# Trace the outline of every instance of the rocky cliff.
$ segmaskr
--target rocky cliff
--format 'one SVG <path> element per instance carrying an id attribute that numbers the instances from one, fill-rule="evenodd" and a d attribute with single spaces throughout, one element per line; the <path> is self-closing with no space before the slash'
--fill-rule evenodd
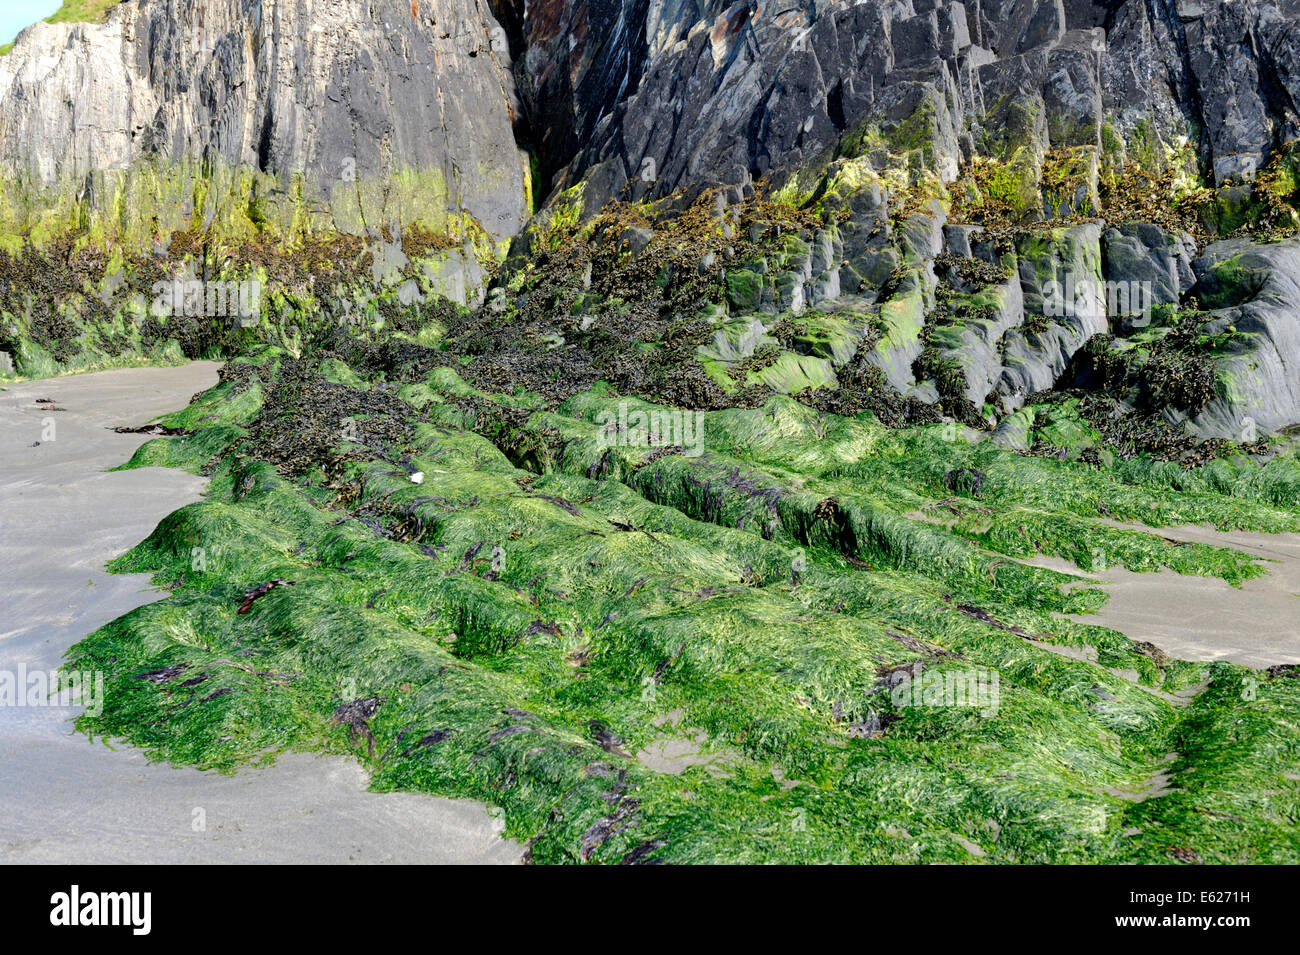
<path id="1" fill-rule="evenodd" d="M 454 0 L 128 0 L 112 8 L 105 24 L 35 24 L 0 61 L 0 165 L 43 185 L 82 186 L 92 172 L 125 169 L 142 159 L 204 162 L 315 181 L 347 225 L 429 212 L 431 190 L 448 210 L 472 213 L 495 238 L 515 234 L 530 211 L 515 138 L 532 148 L 548 183 L 587 182 L 590 208 L 617 197 L 661 197 L 679 189 L 787 177 L 843 149 L 845 138 L 876 122 L 889 144 L 923 147 L 924 159 L 948 182 L 973 152 L 1008 159 L 1021 151 L 1038 166 L 1053 148 L 1092 147 L 1100 157 L 1157 163 L 1188 139 L 1216 185 L 1263 168 L 1274 150 L 1297 135 L 1300 57 L 1288 34 L 1300 11 L 1296 0 L 1202 3 L 1188 0 L 865 0 L 791 6 L 673 0 L 600 0 L 590 3 Z M 403 174 L 424 174 L 423 189 L 393 187 Z M 373 194 L 351 183 L 387 183 Z"/>
<path id="2" fill-rule="evenodd" d="M 1290 166 L 1277 158 L 1297 133 L 1297 50 L 1289 38 L 1300 4 L 1014 0 L 818 3 L 799 7 L 666 1 L 654 3 L 496 5 L 525 51 L 514 64 L 528 120 L 539 133 L 554 204 L 568 202 L 589 218 L 615 200 L 685 206 L 709 188 L 743 202 L 759 183 L 796 205 L 831 215 L 742 262 L 729 241 L 704 254 L 727 291 L 699 357 L 713 369 L 745 367 L 738 379 L 792 393 L 840 385 L 860 350 L 897 394 L 975 423 L 997 420 L 1051 389 L 1109 381 L 1123 405 L 1200 436 L 1234 439 L 1300 422 L 1284 353 L 1294 324 L 1275 284 L 1256 310 L 1272 320 L 1236 324 L 1220 315 L 1183 310 L 1204 334 L 1167 334 L 1181 321 L 1150 309 L 1199 302 L 1192 259 L 1219 235 L 1271 220 L 1254 238 L 1273 238 L 1294 230 L 1294 214 L 1280 209 L 1296 197 Z M 1154 394 L 1140 385 L 1137 356 L 1155 356 L 1144 374 L 1169 373 L 1179 384 Z M 791 317 L 808 313 L 818 341 L 772 337 Z M 1169 348 L 1192 339 L 1215 342 L 1203 353 Z M 1080 294 L 1050 307 L 1068 286 Z"/>
<path id="3" fill-rule="evenodd" d="M 515 96 L 506 44 L 489 8 L 472 0 L 130 0 L 112 8 L 104 24 L 35 24 L 20 35 L 12 52 L 0 60 L 0 165 L 7 174 L 7 194 L 19 193 L 10 228 L 27 226 L 20 212 L 58 204 L 67 194 L 86 201 L 97 216 L 144 220 L 134 234 L 161 233 L 222 216 L 226 201 L 261 202 L 261 215 L 288 227 L 296 214 L 316 226 L 354 232 L 419 222 L 436 231 L 474 227 L 495 242 L 514 234 L 530 211 L 526 195 L 527 159 L 518 153 L 511 127 Z M 194 209 L 195 180 L 214 179 L 224 187 L 205 208 Z"/>
<path id="4" fill-rule="evenodd" d="M 35 25 L 0 62 L 0 166 L 7 171 L 0 214 L 10 249 L 68 232 L 127 250 L 203 260 L 188 271 L 266 270 L 268 244 L 335 232 L 365 240 L 325 255 L 381 282 L 404 280 L 401 307 L 437 294 L 476 305 L 494 281 L 481 347 L 510 367 L 543 367 L 565 353 L 566 368 L 608 378 L 615 369 L 593 349 L 610 333 L 645 344 L 685 322 L 671 377 L 623 368 L 625 388 L 670 388 L 676 400 L 713 407 L 777 391 L 846 409 L 850 382 L 886 393 L 896 420 L 956 419 L 1020 448 L 1045 444 L 1021 410 L 1053 392 L 1105 393 L 1117 406 L 1091 410 L 1090 430 L 1105 435 L 1117 415 L 1190 438 L 1244 441 L 1300 423 L 1300 389 L 1293 383 L 1296 296 L 1284 273 L 1292 253 L 1264 244 L 1297 230 L 1299 53 L 1289 36 L 1300 0 L 1204 4 L 1183 0 L 868 0 L 789 6 L 671 0 L 600 0 L 590 3 L 445 0 L 129 1 L 112 8 L 105 24 Z M 330 317 L 309 261 L 284 307 Z M 243 258 L 222 252 L 234 245 L 262 250 Z"/>
<path id="5" fill-rule="evenodd" d="M 846 133 L 874 120 L 909 144 L 925 144 L 927 160 L 949 181 L 974 150 L 1004 158 L 1023 148 L 1039 161 L 1052 148 L 1086 146 L 1148 160 L 1190 138 L 1217 184 L 1263 167 L 1273 149 L 1296 136 L 1300 55 L 1289 35 L 1300 9 L 1294 0 L 1207 3 L 1185 0 L 871 0 L 794 5 L 663 0 L 585 3 L 497 1 L 502 22 L 514 23 L 525 52 L 514 65 L 531 116 L 554 167 L 568 163 L 562 182 L 593 181 L 595 205 L 628 187 L 633 197 L 662 195 L 703 182 L 734 184 L 772 173 L 787 174 L 836 149 Z"/>

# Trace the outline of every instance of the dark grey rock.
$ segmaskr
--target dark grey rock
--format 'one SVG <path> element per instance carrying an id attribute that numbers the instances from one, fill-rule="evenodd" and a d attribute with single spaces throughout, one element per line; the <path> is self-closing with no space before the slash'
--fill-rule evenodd
<path id="1" fill-rule="evenodd" d="M 1108 311 L 1112 319 L 1118 319 L 1122 330 L 1127 331 L 1149 324 L 1151 305 L 1179 303 L 1182 293 L 1188 289 L 1194 279 L 1190 266 L 1189 250 L 1183 238 L 1174 236 L 1152 223 L 1128 223 L 1105 231 L 1102 237 L 1103 271 L 1109 296 Z M 1116 302 L 1121 303 L 1118 309 L 1109 306 Z"/>
<path id="2" fill-rule="evenodd" d="M 1219 330 L 1233 329 L 1236 333 L 1222 349 L 1217 373 L 1223 384 L 1219 396 L 1189 424 L 1201 436 L 1253 441 L 1255 433 L 1274 432 L 1300 424 L 1300 377 L 1295 373 L 1300 344 L 1300 239 L 1258 246 L 1242 239 L 1213 244 L 1192 264 L 1200 280 L 1193 291 L 1213 312 Z"/>
<path id="3" fill-rule="evenodd" d="M 361 234 L 387 224 L 471 213 L 495 242 L 517 233 L 526 217 L 524 169 L 512 128 L 512 116 L 521 110 L 507 59 L 498 58 L 500 27 L 486 6 L 458 0 L 340 0 L 330 3 L 274 3 L 263 0 L 198 5 L 139 0 L 111 7 L 106 23 L 37 24 L 22 32 L 10 54 L 0 58 L 0 169 L 50 190 L 82 192 L 89 180 L 92 201 L 111 202 L 115 188 L 102 174 L 130 170 L 145 159 L 216 167 L 256 169 L 279 182 L 264 199 L 290 206 L 295 177 L 306 183 L 311 211 L 342 230 Z M 183 174 L 168 211 L 182 216 Z M 412 173 L 418 177 L 409 188 L 401 178 Z"/>
<path id="4" fill-rule="evenodd" d="M 943 225 L 943 252 L 969 259 L 974 257 L 971 242 L 972 235 L 977 235 L 983 231 L 983 227 L 961 224 Z"/>
<path id="5" fill-rule="evenodd" d="M 645 227 L 634 226 L 626 228 L 620 237 L 619 242 L 619 247 L 633 254 L 639 253 L 648 246 L 654 235 L 653 230 Z"/>
<path id="6" fill-rule="evenodd" d="M 1088 339 L 1109 329 L 1101 281 L 1100 224 L 1086 223 L 1054 231 L 1046 236 L 1029 236 L 1018 242 L 1018 271 L 1026 316 L 1044 317 L 1043 329 L 1012 328 L 1006 332 L 1003 349 L 1004 367 L 998 390 L 1007 398 L 1004 407 L 1017 407 L 1027 395 L 1054 387 L 1073 356 Z"/>

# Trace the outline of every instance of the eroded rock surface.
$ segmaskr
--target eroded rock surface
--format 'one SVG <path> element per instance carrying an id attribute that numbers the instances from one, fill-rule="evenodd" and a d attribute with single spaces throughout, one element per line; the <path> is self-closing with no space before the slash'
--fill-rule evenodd
<path id="1" fill-rule="evenodd" d="M 128 214 L 157 213 L 175 229 L 230 213 L 220 205 L 192 208 L 204 178 L 236 178 L 240 169 L 268 176 L 242 189 L 268 202 L 287 221 L 296 212 L 317 217 L 319 224 L 354 232 L 420 221 L 438 231 L 468 214 L 496 241 L 516 233 L 527 213 L 525 170 L 510 127 L 515 97 L 504 35 L 487 5 L 467 0 L 305 0 L 295 3 L 233 0 L 199 3 L 132 0 L 112 8 L 105 23 L 38 23 L 21 33 L 12 52 L 0 59 L 0 168 L 25 188 L 21 195 L 34 204 L 70 194 L 103 207 L 116 193 L 150 198 L 146 209 L 127 209 Z M 140 163 L 153 160 L 158 168 L 140 170 Z"/>
<path id="2" fill-rule="evenodd" d="M 1294 365 L 1300 360 L 1292 247 L 1239 237 L 1217 246 L 1271 202 L 1294 207 L 1300 158 L 1284 146 L 1296 136 L 1300 70 L 1288 32 L 1300 16 L 1300 0 L 1205 4 L 1181 0 L 866 0 L 787 8 L 702 0 L 601 0 L 591 3 L 446 0 L 318 0 L 205 4 L 134 0 L 114 7 L 103 24 L 34 25 L 0 61 L 0 160 L 13 201 L 3 206 L 13 232 L 49 239 L 63 226 L 160 252 L 177 235 L 227 233 L 252 244 L 313 229 L 365 235 L 374 282 L 402 287 L 401 307 L 439 295 L 476 307 L 489 298 L 506 324 L 546 299 L 545 347 L 557 350 L 602 327 L 604 309 L 653 283 L 674 291 L 664 320 L 708 321 L 695 355 L 718 382 L 807 395 L 876 373 L 893 394 L 982 428 L 1053 390 L 1089 388 L 1195 436 L 1240 440 L 1300 423 Z M 648 263 L 633 290 L 592 292 L 591 263 L 574 259 L 574 274 L 534 289 L 538 258 L 620 200 L 637 213 L 601 241 Z M 718 235 L 687 268 L 660 269 L 669 217 L 704 199 Z M 757 195 L 821 218 L 784 227 L 745 211 Z M 412 224 L 440 234 L 431 257 L 402 244 Z M 1289 156 L 1285 182 L 1256 187 L 1278 156 Z M 557 286 L 580 283 L 581 308 L 567 313 Z M 1197 222 L 1170 208 L 1200 190 Z M 38 335 L 18 329 L 0 340 L 7 351 Z"/>
<path id="3" fill-rule="evenodd" d="M 881 122 L 900 140 L 925 146 L 927 160 L 949 180 L 972 148 L 1006 156 L 1024 147 L 1040 161 L 1049 148 L 1084 146 L 1141 152 L 1196 136 L 1217 182 L 1261 168 L 1272 148 L 1296 135 L 1300 56 L 1287 36 L 1300 8 L 1293 0 L 1250 0 L 1233 4 L 1159 0 L 910 0 L 812 4 L 802 8 L 691 0 L 619 0 L 589 4 L 499 0 L 494 5 L 527 53 L 515 63 L 525 104 L 545 148 L 549 172 L 572 160 L 561 184 L 587 179 L 589 208 L 622 194 L 662 196 L 689 184 L 739 183 L 811 163 L 865 121 Z"/>

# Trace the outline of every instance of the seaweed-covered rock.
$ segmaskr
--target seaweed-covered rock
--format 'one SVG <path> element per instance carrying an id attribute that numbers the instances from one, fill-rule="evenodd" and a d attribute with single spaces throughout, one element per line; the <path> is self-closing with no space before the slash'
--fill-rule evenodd
<path id="1" fill-rule="evenodd" d="M 1199 280 L 1194 292 L 1216 321 L 1209 330 L 1223 336 L 1217 354 L 1218 394 L 1190 423 L 1199 435 L 1254 441 L 1257 432 L 1276 432 L 1300 423 L 1300 336 L 1300 240 L 1294 240 L 1261 246 L 1241 239 L 1211 244 L 1193 265 Z"/>
<path id="2" fill-rule="evenodd" d="M 1009 332 L 1022 326 L 1025 318 L 1023 293 L 1019 277 L 1013 274 L 1001 282 L 961 299 L 957 307 L 941 320 L 941 324 L 931 333 L 930 344 L 937 349 L 940 360 L 952 362 L 961 373 L 965 397 L 975 408 L 982 406 L 1005 376 L 1004 338 Z"/>
<path id="3" fill-rule="evenodd" d="M 845 417 L 784 398 L 682 418 L 678 409 L 592 388 L 549 410 L 525 395 L 485 395 L 447 366 L 416 376 L 398 394 L 377 368 L 267 353 L 163 421 L 187 433 L 145 443 L 129 466 L 167 462 L 211 473 L 206 497 L 171 515 L 112 567 L 173 581 L 171 594 L 109 624 L 74 647 L 70 665 L 104 674 L 104 706 L 78 720 L 80 730 L 145 746 L 154 757 L 224 769 L 323 744 L 348 751 L 374 775 L 376 789 L 468 797 L 496 804 L 537 862 L 968 862 L 976 836 L 988 862 L 1164 862 L 1172 830 L 1205 861 L 1295 863 L 1300 855 L 1293 827 L 1271 802 L 1294 763 L 1282 742 L 1300 709 L 1297 681 L 1224 661 L 1197 663 L 1075 618 L 1106 600 L 1089 580 L 1033 564 L 1033 556 L 1244 581 L 1266 572 L 1252 555 L 1206 543 L 1175 541 L 1115 522 L 1220 524 L 1261 531 L 1300 530 L 1300 480 L 1294 459 L 1182 471 L 1135 460 L 1123 469 L 1006 453 L 946 425 L 892 431 L 866 416 Z M 323 426 L 307 437 L 340 465 L 334 474 L 266 464 L 297 418 L 321 424 L 343 412 L 358 414 L 356 439 Z M 1179 776 L 1199 797 L 1135 805 L 1121 796 L 1165 757 L 1171 737 L 1179 740 Z M 1068 441 L 1066 415 L 1047 412 L 1043 434 Z M 529 435 L 544 439 L 545 466 L 518 453 Z M 1117 840 L 1117 828 L 1152 820 L 1162 824 Z M 653 754 L 701 755 L 675 767 Z"/>
<path id="4" fill-rule="evenodd" d="M 1149 308 L 1157 304 L 1177 304 L 1196 281 L 1190 262 L 1195 253 L 1195 241 L 1189 236 L 1173 236 L 1155 224 L 1134 222 L 1107 229 L 1102 237 L 1103 273 L 1110 287 L 1124 290 L 1127 296 L 1123 313 L 1111 316 L 1124 320 L 1126 327 L 1149 323 Z"/>
<path id="5" fill-rule="evenodd" d="M 1074 355 L 1090 337 L 1108 330 L 1107 315 L 1101 282 L 1100 225 L 1090 222 L 1048 232 L 1024 235 L 1017 245 L 1018 272 L 1024 299 L 1025 314 L 1037 321 L 1007 331 L 1004 353 L 1005 365 L 1000 385 L 1011 405 L 1016 406 L 1029 394 L 1053 388 Z"/>

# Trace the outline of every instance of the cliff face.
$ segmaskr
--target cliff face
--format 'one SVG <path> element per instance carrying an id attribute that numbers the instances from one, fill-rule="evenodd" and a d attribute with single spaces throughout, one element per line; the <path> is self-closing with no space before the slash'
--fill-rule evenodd
<path id="1" fill-rule="evenodd" d="M 1039 164 L 1049 149 L 1087 145 L 1146 159 L 1189 138 L 1217 182 L 1260 168 L 1271 150 L 1299 132 L 1300 53 L 1287 37 L 1300 12 L 1300 0 L 1206 3 L 1186 0 L 868 0 L 789 6 L 690 0 L 536 0 L 203 0 L 129 0 L 113 9 L 106 24 L 36 24 L 0 62 L 0 165 L 45 185 L 79 186 L 89 172 L 124 169 L 143 158 L 195 159 L 287 177 L 305 173 L 325 198 L 345 194 L 334 211 L 347 229 L 444 210 L 470 212 L 496 240 L 516 233 L 530 210 L 516 133 L 534 149 L 544 182 L 567 186 L 587 179 L 589 209 L 615 197 L 663 196 L 683 187 L 745 183 L 772 173 L 777 180 L 825 155 L 866 122 L 879 122 L 907 145 L 924 145 L 927 162 L 948 181 L 973 151 L 1005 158 L 1025 148 Z M 423 176 L 418 189 L 399 186 L 403 174 Z"/>
<path id="2" fill-rule="evenodd" d="M 484 278 L 510 245 L 493 300 L 509 329 L 525 314 L 551 344 L 601 325 L 605 304 L 636 300 L 650 318 L 694 321 L 701 346 L 686 353 L 710 378 L 680 397 L 714 406 L 753 386 L 791 394 L 837 389 L 852 375 L 880 374 L 899 399 L 991 428 L 1048 390 L 1102 383 L 1128 404 L 1190 433 L 1228 439 L 1300 423 L 1300 396 L 1288 381 L 1300 291 L 1265 274 L 1290 262 L 1292 253 L 1256 254 L 1241 241 L 1296 232 L 1300 153 L 1283 148 L 1300 134 L 1300 47 L 1290 39 L 1300 0 L 836 0 L 792 6 L 684 0 L 127 0 L 103 24 L 35 25 L 0 62 L 0 236 L 5 247 L 65 231 L 183 258 L 201 248 L 203 272 L 264 268 L 279 239 L 321 231 L 366 237 L 349 264 L 379 280 L 421 281 L 420 292 L 480 303 Z M 700 236 L 698 261 L 685 261 L 669 224 L 644 218 L 679 213 L 707 191 L 720 236 Z M 634 201 L 632 228 L 582 230 L 615 200 Z M 1096 286 L 1082 306 L 1053 314 L 1046 303 L 1067 283 Z M 1158 353 L 1173 381 L 1153 392 L 1131 354 Z M 797 229 L 747 205 L 761 191 L 797 212 Z M 1167 310 L 1138 324 L 1117 305 L 1116 290 Z M 298 275 L 293 300 L 317 315 L 331 310 Z M 809 340 L 780 337 L 790 320 L 813 313 L 818 330 Z M 627 286 L 613 254 L 645 259 Z M 268 255 L 220 258 L 241 241 Z M 1170 308 L 1209 329 L 1198 338 Z M 1236 244 L 1201 254 L 1230 233 Z M 537 261 L 564 247 L 564 263 Z"/>
<path id="3" fill-rule="evenodd" d="M 762 382 L 787 392 L 832 385 L 860 349 L 898 393 L 952 412 L 957 405 L 1012 412 L 1031 396 L 1103 375 L 1112 322 L 1122 338 L 1133 330 L 1112 307 L 1115 291 L 1141 287 L 1149 302 L 1221 301 L 1190 267 L 1197 250 L 1235 222 L 1142 222 L 1198 180 L 1217 190 L 1228 221 L 1274 153 L 1300 134 L 1300 50 L 1290 37 L 1300 9 L 1294 0 L 1203 3 L 1181 0 L 877 0 L 798 5 L 630 0 L 621 3 L 497 2 L 499 14 L 525 52 L 514 66 L 529 125 L 539 131 L 554 204 L 580 195 L 580 215 L 591 216 L 613 199 L 642 201 L 724 187 L 724 210 L 764 178 L 795 203 L 837 208 L 837 222 L 784 240 L 779 254 L 725 266 L 729 301 L 702 359 L 731 367 L 756 360 L 785 315 L 869 310 L 884 336 L 877 345 L 849 322 L 833 355 L 784 356 L 762 374 Z M 1219 310 L 1205 328 L 1226 341 L 1215 360 L 1221 387 L 1208 404 L 1151 399 L 1130 373 L 1127 400 L 1151 404 L 1164 420 L 1202 435 L 1236 439 L 1256 426 L 1276 431 L 1300 420 L 1300 406 L 1286 377 L 1291 300 L 1279 279 L 1246 322 Z M 953 255 L 1011 270 L 1015 278 L 986 288 L 966 287 L 949 274 Z M 988 216 L 988 199 L 1004 201 L 1033 233 L 998 250 Z M 1070 282 L 1097 286 L 1087 307 L 1044 315 L 1045 292 Z M 981 181 L 958 180 L 975 156 L 993 163 Z M 1264 270 L 1286 256 L 1271 253 L 1252 260 Z M 977 297 L 953 314 L 953 293 Z M 1121 181 L 1132 167 L 1151 178 Z M 917 205 L 921 193 L 941 200 Z"/>
<path id="4" fill-rule="evenodd" d="M 591 178 L 596 203 L 618 193 L 661 195 L 702 180 L 735 184 L 757 176 L 794 169 L 833 148 L 844 133 L 867 121 L 882 121 L 931 140 L 933 162 L 949 180 L 973 148 L 1005 155 L 1024 145 L 1040 154 L 1053 147 L 1107 144 L 1112 130 L 1131 152 L 1191 139 L 1218 181 L 1260 168 L 1271 149 L 1297 135 L 1300 53 L 1288 36 L 1300 9 L 1295 0 L 1208 3 L 1186 0 L 878 0 L 793 5 L 662 0 L 580 5 L 498 0 L 503 19 L 517 21 L 529 52 L 515 66 L 532 116 L 549 131 L 562 162 L 574 160 L 563 183 Z"/>
<path id="5" fill-rule="evenodd" d="M 515 94 L 500 30 L 486 4 L 462 0 L 131 0 L 114 8 L 105 24 L 36 24 L 21 35 L 12 53 L 0 59 L 0 168 L 45 193 L 94 189 L 97 172 L 127 173 L 143 161 L 251 171 L 271 178 L 259 187 L 272 201 L 289 196 L 295 176 L 302 181 L 308 209 L 326 224 L 352 231 L 420 220 L 434 230 L 468 212 L 494 241 L 516 233 L 528 213 L 525 160 L 518 153 L 510 124 Z M 174 197 L 183 203 L 187 189 L 178 184 Z"/>

